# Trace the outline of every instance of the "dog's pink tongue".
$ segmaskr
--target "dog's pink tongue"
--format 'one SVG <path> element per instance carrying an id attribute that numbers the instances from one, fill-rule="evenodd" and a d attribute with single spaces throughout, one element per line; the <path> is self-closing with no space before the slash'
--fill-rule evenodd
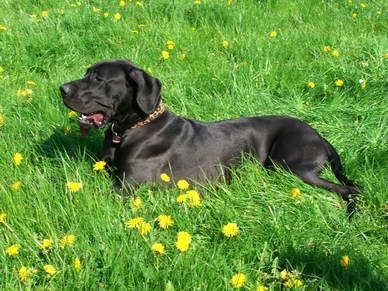
<path id="1" fill-rule="evenodd" d="M 103 122 L 104 118 L 104 115 L 100 113 L 95 113 L 97 114 L 93 114 L 92 117 L 95 124 L 99 125 Z"/>
<path id="2" fill-rule="evenodd" d="M 90 128 L 80 126 L 80 132 L 81 136 L 88 136 Z"/>

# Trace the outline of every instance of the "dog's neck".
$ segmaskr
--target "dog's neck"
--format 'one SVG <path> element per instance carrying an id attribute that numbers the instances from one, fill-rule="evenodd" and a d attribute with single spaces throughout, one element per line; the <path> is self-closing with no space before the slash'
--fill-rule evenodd
<path id="1" fill-rule="evenodd" d="M 115 123 L 112 123 L 112 127 L 111 128 L 112 132 L 114 135 L 112 139 L 113 143 L 120 143 L 121 141 L 121 136 L 125 130 L 138 128 L 142 126 L 150 123 L 161 115 L 166 111 L 164 104 L 160 101 L 159 105 L 157 107 L 154 112 L 149 115 L 144 119 L 136 122 L 136 123 L 129 126 L 130 127 L 124 128 L 120 127 L 119 129 L 116 128 Z"/>
<path id="2" fill-rule="evenodd" d="M 165 112 L 165 110 L 166 110 L 164 105 L 160 100 L 160 102 L 155 111 L 152 113 L 145 119 L 136 123 L 129 128 L 137 128 L 141 126 L 145 125 L 151 122 Z"/>

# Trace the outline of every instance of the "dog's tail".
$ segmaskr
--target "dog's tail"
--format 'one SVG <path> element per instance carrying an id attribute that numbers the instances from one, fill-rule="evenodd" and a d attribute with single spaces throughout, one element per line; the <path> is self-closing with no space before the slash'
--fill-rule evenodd
<path id="1" fill-rule="evenodd" d="M 357 185 L 352 181 L 347 178 L 343 173 L 343 169 L 340 158 L 334 147 L 326 140 L 324 139 L 325 142 L 328 150 L 328 160 L 331 168 L 337 179 L 343 184 L 347 186 L 357 187 L 355 188 L 361 189 L 361 187 Z"/>

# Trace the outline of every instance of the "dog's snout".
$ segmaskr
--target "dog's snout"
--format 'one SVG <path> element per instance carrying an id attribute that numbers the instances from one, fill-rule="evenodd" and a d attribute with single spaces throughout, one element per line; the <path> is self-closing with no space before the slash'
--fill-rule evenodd
<path id="1" fill-rule="evenodd" d="M 62 96 L 66 96 L 70 95 L 71 91 L 71 89 L 70 85 L 66 84 L 65 84 L 61 86 L 60 85 L 60 89 Z"/>

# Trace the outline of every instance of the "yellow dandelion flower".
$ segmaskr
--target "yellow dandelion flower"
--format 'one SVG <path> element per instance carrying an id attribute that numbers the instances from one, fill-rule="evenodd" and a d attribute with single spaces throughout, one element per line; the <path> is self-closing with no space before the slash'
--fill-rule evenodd
<path id="1" fill-rule="evenodd" d="M 165 173 L 163 173 L 160 175 L 160 179 L 165 182 L 170 182 L 171 180 L 169 176 Z"/>
<path id="2" fill-rule="evenodd" d="M 114 16 L 115 21 L 116 20 L 120 20 L 121 18 L 121 14 L 119 13 L 115 13 Z"/>
<path id="3" fill-rule="evenodd" d="M 201 200 L 198 198 L 196 199 L 189 199 L 188 204 L 189 207 L 200 207 L 202 204 Z"/>
<path id="4" fill-rule="evenodd" d="M 285 268 L 284 270 L 282 270 L 279 274 L 280 279 L 282 280 L 286 280 L 288 277 L 288 272 Z"/>
<path id="5" fill-rule="evenodd" d="M 275 31 L 273 31 L 269 33 L 269 36 L 272 38 L 274 38 L 278 36 L 278 33 Z"/>
<path id="6" fill-rule="evenodd" d="M 137 1 L 136 0 L 135 5 L 141 7 L 139 6 L 143 6 L 143 3 L 139 1 Z"/>
<path id="7" fill-rule="evenodd" d="M 224 224 L 222 231 L 223 234 L 227 237 L 231 237 L 236 236 L 239 231 L 239 228 L 236 223 L 229 223 L 225 225 Z"/>
<path id="8" fill-rule="evenodd" d="M 384 59 L 388 59 L 388 53 L 384 53 L 383 57 Z"/>
<path id="9" fill-rule="evenodd" d="M 307 83 L 307 87 L 312 88 L 313 88 L 317 85 L 315 83 L 310 81 L 310 82 Z"/>
<path id="10" fill-rule="evenodd" d="M 137 209 L 141 208 L 142 206 L 142 200 L 140 198 L 136 198 L 133 202 L 134 207 Z"/>
<path id="11" fill-rule="evenodd" d="M 367 85 L 367 81 L 365 80 L 359 80 L 360 85 L 361 89 L 365 89 Z"/>
<path id="12" fill-rule="evenodd" d="M 17 96 L 27 96 L 32 94 L 33 92 L 33 90 L 31 89 L 19 89 L 21 90 L 17 90 L 16 93 Z"/>
<path id="13" fill-rule="evenodd" d="M 68 111 L 68 117 L 70 118 L 74 118 L 78 116 L 78 113 L 74 111 L 70 111 L 69 113 Z"/>
<path id="14" fill-rule="evenodd" d="M 127 221 L 127 224 L 128 228 L 137 228 L 140 224 L 144 222 L 144 218 L 140 217 L 136 217 L 136 218 L 131 219 Z"/>
<path id="15" fill-rule="evenodd" d="M 178 232 L 177 236 L 177 240 L 180 241 L 185 242 L 189 244 L 192 242 L 192 238 L 190 234 L 186 232 L 182 231 Z"/>
<path id="16" fill-rule="evenodd" d="M 293 286 L 293 281 L 292 280 L 288 280 L 282 284 L 284 285 L 284 286 L 288 288 L 292 288 Z"/>
<path id="17" fill-rule="evenodd" d="M 182 203 L 187 199 L 187 195 L 186 194 L 183 194 L 179 195 L 176 199 L 176 200 L 178 203 Z"/>
<path id="18" fill-rule="evenodd" d="M 41 16 L 46 17 L 48 16 L 49 12 L 44 10 L 45 11 L 41 11 L 40 15 L 41 13 Z"/>
<path id="19" fill-rule="evenodd" d="M 119 4 L 117 4 L 121 7 L 124 7 L 126 5 L 125 1 L 119 1 Z"/>
<path id="20" fill-rule="evenodd" d="M 15 153 L 13 159 L 14 164 L 16 165 L 20 165 L 23 158 L 22 154 L 18 153 Z"/>
<path id="21" fill-rule="evenodd" d="M 0 216 L 0 223 L 4 223 L 7 216 L 7 214 L 3 213 L 1 213 Z"/>
<path id="22" fill-rule="evenodd" d="M 331 54 L 333 54 L 331 55 L 336 57 L 340 56 L 340 52 L 337 50 L 333 50 Z"/>
<path id="23" fill-rule="evenodd" d="M 150 67 L 147 67 L 147 71 L 150 73 L 154 72 L 152 71 L 154 70 Z M 168 181 L 167 181 L 168 183 L 169 179 L 168 175 L 164 174 L 161 175 L 162 178 L 162 175 L 166 175 L 168 179 Z"/>
<path id="24" fill-rule="evenodd" d="M 71 131 L 71 126 L 70 125 L 66 125 L 63 129 L 64 133 L 64 135 L 68 135 Z"/>
<path id="25" fill-rule="evenodd" d="M 144 222 L 140 224 L 138 228 L 141 235 L 143 235 L 149 233 L 151 230 L 152 229 L 150 223 Z"/>
<path id="26" fill-rule="evenodd" d="M 78 273 L 81 269 L 81 262 L 79 258 L 78 257 L 73 260 L 73 266 L 74 268 Z"/>
<path id="27" fill-rule="evenodd" d="M 0 30 L 7 30 L 7 27 L 3 25 L 0 25 Z"/>
<path id="28" fill-rule="evenodd" d="M 33 18 L 37 18 L 37 15 L 35 14 L 31 14 L 30 17 Z"/>
<path id="29" fill-rule="evenodd" d="M 185 241 L 183 241 L 179 240 L 175 242 L 176 247 L 182 252 L 188 251 L 189 247 L 190 244 Z"/>
<path id="30" fill-rule="evenodd" d="M 259 285 L 258 287 L 257 285 L 256 291 L 264 291 L 268 290 L 268 287 L 267 287 L 263 285 Z"/>
<path id="31" fill-rule="evenodd" d="M 327 45 L 323 47 L 323 50 L 326 52 L 331 50 L 331 46 L 329 45 Z"/>
<path id="32" fill-rule="evenodd" d="M 162 229 L 166 229 L 173 225 L 174 223 L 174 222 L 171 217 L 171 216 L 166 215 L 162 214 L 163 215 L 159 215 L 156 220 L 157 220 L 159 225 Z"/>
<path id="33" fill-rule="evenodd" d="M 376 13 L 377 15 L 381 15 L 382 13 L 382 11 L 381 10 L 377 10 Z"/>
<path id="34" fill-rule="evenodd" d="M 169 54 L 169 52 L 163 50 L 161 53 L 162 54 L 162 58 L 166 60 L 167 59 L 170 57 Z"/>
<path id="35" fill-rule="evenodd" d="M 62 249 L 65 248 L 65 246 L 70 245 L 71 245 L 75 242 L 76 238 L 76 237 L 77 236 L 69 234 L 71 235 L 65 235 L 61 240 L 59 244 L 59 245 Z"/>
<path id="36" fill-rule="evenodd" d="M 139 28 L 143 28 L 147 25 L 143 24 L 138 24 L 138 25 Z"/>
<path id="37" fill-rule="evenodd" d="M 19 253 L 19 249 L 20 249 L 19 245 L 15 244 L 13 245 L 12 245 L 5 250 L 5 253 L 9 256 L 17 255 Z"/>
<path id="38" fill-rule="evenodd" d="M 223 47 L 225 47 L 225 48 L 229 46 L 229 42 L 226 40 L 225 39 L 222 43 Z"/>
<path id="39" fill-rule="evenodd" d="M 300 287 L 303 286 L 303 282 L 301 280 L 297 279 L 296 278 L 293 282 L 296 287 Z"/>
<path id="40" fill-rule="evenodd" d="M 27 80 L 29 81 L 26 81 L 26 85 L 36 86 L 37 84 L 37 83 L 31 80 Z"/>
<path id="41" fill-rule="evenodd" d="M 201 4 L 201 0 L 194 0 L 194 4 L 196 5 L 200 5 Z"/>
<path id="42" fill-rule="evenodd" d="M 189 190 L 185 193 L 187 194 L 187 198 L 190 199 L 199 199 L 200 197 L 200 195 L 198 191 L 194 190 Z"/>
<path id="43" fill-rule="evenodd" d="M 12 185 L 11 183 L 11 188 L 15 190 L 21 189 L 19 188 L 22 186 L 22 182 L 18 181 L 14 182 Z"/>
<path id="44" fill-rule="evenodd" d="M 196 190 L 190 190 L 186 192 L 186 198 L 188 201 L 188 206 L 193 207 L 197 207 L 201 206 L 201 202 L 200 195 Z"/>
<path id="45" fill-rule="evenodd" d="M 293 188 L 291 191 L 291 193 L 292 197 L 296 198 L 300 197 L 301 193 L 300 189 L 298 188 Z"/>
<path id="46" fill-rule="evenodd" d="M 359 15 L 357 13 L 353 13 L 351 14 L 352 18 L 355 18 Z"/>
<path id="47" fill-rule="evenodd" d="M 340 262 L 340 263 L 346 270 L 349 267 L 350 263 L 351 260 L 350 260 L 349 256 L 345 255 L 346 256 L 342 256 Z"/>
<path id="48" fill-rule="evenodd" d="M 182 190 L 185 190 L 189 188 L 189 184 L 186 180 L 182 179 L 177 182 L 177 187 Z"/>
<path id="49" fill-rule="evenodd" d="M 156 252 L 160 254 L 164 254 L 165 252 L 165 248 L 163 244 L 159 243 L 154 243 L 156 244 L 153 244 L 151 248 L 152 250 L 152 251 Z"/>
<path id="50" fill-rule="evenodd" d="M 5 117 L 1 115 L 0 116 L 0 125 L 4 124 L 5 122 Z"/>
<path id="51" fill-rule="evenodd" d="M 131 33 L 139 33 L 139 31 L 137 30 L 130 30 Z"/>
<path id="52" fill-rule="evenodd" d="M 175 44 L 172 40 L 168 40 L 166 43 L 167 48 L 170 50 L 174 49 L 175 48 Z"/>
<path id="53" fill-rule="evenodd" d="M 335 85 L 338 87 L 340 87 L 344 86 L 344 81 L 339 79 L 335 81 Z"/>
<path id="54" fill-rule="evenodd" d="M 27 279 L 29 275 L 30 271 L 27 267 L 23 266 L 19 269 L 18 274 L 19 278 L 24 281 L 27 280 Z"/>
<path id="55" fill-rule="evenodd" d="M 100 161 L 96 162 L 93 166 L 93 170 L 96 171 L 100 171 L 104 169 L 106 165 L 106 162 L 104 161 Z"/>
<path id="56" fill-rule="evenodd" d="M 0 66 L 0 73 L 2 73 L 6 70 L 4 68 Z"/>
<path id="57" fill-rule="evenodd" d="M 91 11 L 97 13 L 100 12 L 101 9 L 96 7 L 92 7 L 91 9 L 93 10 Z"/>
<path id="58" fill-rule="evenodd" d="M 50 248 L 53 244 L 53 240 L 49 239 L 43 239 L 41 246 L 42 249 L 46 249 Z"/>
<path id="59" fill-rule="evenodd" d="M 110 15 L 108 14 L 110 13 L 107 12 L 103 13 L 104 18 L 105 17 L 108 17 Z"/>
<path id="60" fill-rule="evenodd" d="M 234 274 L 230 280 L 231 285 L 235 288 L 240 288 L 245 284 L 246 280 L 246 276 L 244 274 L 238 273 L 239 274 Z"/>
<path id="61" fill-rule="evenodd" d="M 67 182 L 66 185 L 70 191 L 71 192 L 75 192 L 79 191 L 82 187 L 82 183 L 74 182 Z"/>
<path id="62" fill-rule="evenodd" d="M 57 273 L 57 271 L 53 265 L 45 265 L 43 268 L 45 272 L 49 274 L 50 275 L 55 275 L 53 274 Z"/>

